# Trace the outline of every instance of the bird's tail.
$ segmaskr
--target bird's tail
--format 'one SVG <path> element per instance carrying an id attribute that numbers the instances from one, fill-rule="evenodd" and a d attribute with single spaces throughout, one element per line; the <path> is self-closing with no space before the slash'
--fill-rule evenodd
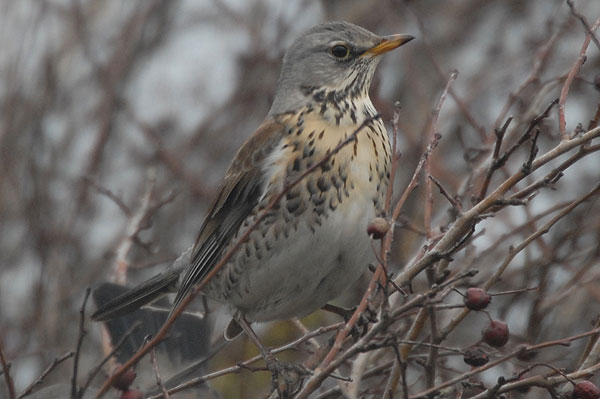
<path id="1" fill-rule="evenodd" d="M 94 300 L 97 306 L 96 312 L 92 314 L 91 318 L 96 321 L 106 321 L 129 314 L 155 301 L 164 295 L 177 291 L 179 283 L 179 275 L 189 266 L 194 247 L 190 247 L 185 251 L 176 259 L 168 270 L 154 277 L 123 293 L 123 286 L 115 287 L 115 284 L 108 283 L 104 283 L 95 288 L 93 294 Z"/>
<path id="2" fill-rule="evenodd" d="M 176 291 L 179 279 L 180 270 L 172 270 L 160 274 L 117 296 L 113 296 L 115 292 L 114 288 L 115 284 L 109 283 L 103 283 L 94 289 L 94 299 L 99 308 L 90 317 L 96 321 L 104 321 L 127 315 L 156 300 L 166 294 Z"/>

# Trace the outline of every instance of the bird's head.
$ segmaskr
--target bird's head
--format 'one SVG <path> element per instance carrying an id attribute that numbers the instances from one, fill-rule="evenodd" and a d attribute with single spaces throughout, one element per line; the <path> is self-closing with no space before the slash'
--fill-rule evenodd
<path id="1" fill-rule="evenodd" d="M 381 37 L 363 28 L 347 22 L 328 22 L 312 28 L 295 40 L 285 54 L 275 99 L 269 114 L 278 114 L 299 108 L 314 100 L 327 97 L 350 98 L 358 96 L 367 96 L 372 77 L 381 55 L 410 41 L 414 37 L 407 35 L 396 35 Z"/>

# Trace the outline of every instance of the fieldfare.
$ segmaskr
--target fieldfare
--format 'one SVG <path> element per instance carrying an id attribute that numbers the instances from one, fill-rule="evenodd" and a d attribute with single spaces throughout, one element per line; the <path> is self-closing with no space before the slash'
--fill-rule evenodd
<path id="1" fill-rule="evenodd" d="M 265 210 L 267 211 L 229 260 L 202 290 L 203 294 L 229 305 L 234 321 L 227 329 L 226 336 L 230 338 L 240 332 L 240 326 L 250 335 L 248 322 L 259 322 L 305 316 L 322 307 L 354 283 L 375 259 L 366 230 L 370 220 L 383 214 L 384 198 L 390 178 L 391 150 L 387 132 L 369 97 L 369 87 L 381 55 L 412 40 L 409 35 L 378 36 L 365 29 L 347 22 L 328 22 L 314 27 L 299 37 L 286 52 L 273 104 L 264 122 L 240 148 L 227 171 L 222 185 L 210 209 L 187 261 L 157 276 L 111 301 L 92 315 L 95 320 L 105 320 L 138 308 L 168 292 L 177 292 L 173 307 L 179 305 L 228 250 L 243 236 Z M 350 138 L 350 142 L 334 153 L 329 153 Z M 286 192 L 275 205 L 270 203 L 282 192 Z"/>

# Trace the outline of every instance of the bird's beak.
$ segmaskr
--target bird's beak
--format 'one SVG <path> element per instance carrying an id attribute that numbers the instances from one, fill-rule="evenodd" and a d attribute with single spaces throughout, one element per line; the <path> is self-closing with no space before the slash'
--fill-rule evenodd
<path id="1" fill-rule="evenodd" d="M 397 35 L 392 35 L 383 37 L 381 42 L 373 47 L 365 51 L 361 56 L 376 56 L 390 51 L 396 48 L 405 44 L 414 39 L 414 36 L 408 35 L 399 34 Z"/>

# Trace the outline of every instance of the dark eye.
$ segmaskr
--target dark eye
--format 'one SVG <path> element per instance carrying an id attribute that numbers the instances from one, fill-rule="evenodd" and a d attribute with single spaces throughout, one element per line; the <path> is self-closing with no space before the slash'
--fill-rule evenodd
<path id="1" fill-rule="evenodd" d="M 331 53 L 334 57 L 342 59 L 343 58 L 347 57 L 349 53 L 349 50 L 347 46 L 342 44 L 336 44 L 330 49 Z"/>

